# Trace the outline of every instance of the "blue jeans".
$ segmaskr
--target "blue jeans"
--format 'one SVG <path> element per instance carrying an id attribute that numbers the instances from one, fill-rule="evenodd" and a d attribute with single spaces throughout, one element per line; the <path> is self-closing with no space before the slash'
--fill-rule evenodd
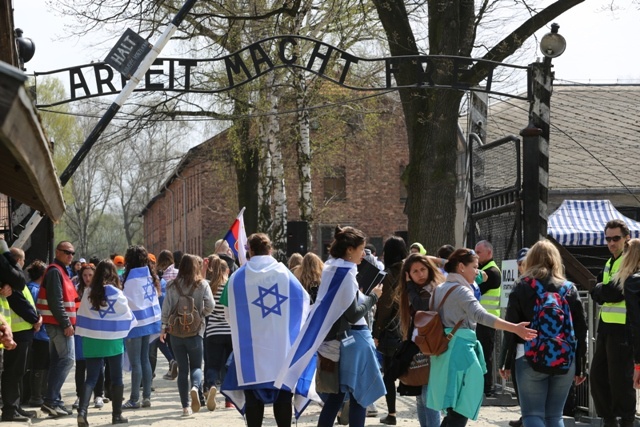
<path id="1" fill-rule="evenodd" d="M 422 396 L 427 396 L 427 391 L 428 385 L 424 385 L 421 393 L 416 396 L 416 400 L 417 414 L 420 426 L 421 427 L 439 427 L 441 422 L 441 416 L 440 411 L 435 410 L 427 407 L 425 402 Z"/>
<path id="2" fill-rule="evenodd" d="M 524 356 L 516 360 L 516 373 L 523 424 L 528 427 L 563 427 L 562 415 L 565 402 L 575 375 L 575 362 L 567 374 L 562 375 L 551 375 L 537 372 L 530 366 Z"/>
<path id="3" fill-rule="evenodd" d="M 342 407 L 346 393 L 329 393 L 321 411 L 318 421 L 318 427 L 333 427 L 338 413 Z M 350 395 L 349 407 L 349 426 L 354 427 L 364 427 L 366 415 L 366 408 L 362 406 Z"/>
<path id="4" fill-rule="evenodd" d="M 68 337 L 64 336 L 64 329 L 57 325 L 46 324 L 45 326 L 49 339 L 49 353 L 50 365 L 48 373 L 48 380 L 47 391 L 44 400 L 44 404 L 57 406 L 64 405 L 61 396 L 61 389 L 70 371 L 74 364 L 75 356 L 75 348 L 73 336 Z"/>
<path id="5" fill-rule="evenodd" d="M 149 335 L 146 336 L 126 339 L 125 346 L 132 370 L 131 375 L 131 389 L 130 400 L 133 402 L 138 402 L 140 394 L 140 390 L 141 384 L 143 389 L 143 399 L 151 398 L 152 372 L 149 356 Z"/>
<path id="6" fill-rule="evenodd" d="M 177 382 L 182 408 L 189 407 L 189 393 L 190 389 L 189 382 L 189 373 L 191 377 L 191 386 L 201 390 L 203 379 L 202 365 L 203 359 L 203 338 L 198 335 L 191 337 L 183 338 L 171 336 L 171 345 L 174 356 L 178 364 L 178 375 Z"/>
<path id="7" fill-rule="evenodd" d="M 86 358 L 87 371 L 86 384 L 92 387 L 90 388 L 95 388 L 99 377 L 103 370 L 105 362 L 109 365 L 110 378 L 112 386 L 123 386 L 123 380 L 122 371 L 123 369 L 123 354 L 101 358 Z"/>

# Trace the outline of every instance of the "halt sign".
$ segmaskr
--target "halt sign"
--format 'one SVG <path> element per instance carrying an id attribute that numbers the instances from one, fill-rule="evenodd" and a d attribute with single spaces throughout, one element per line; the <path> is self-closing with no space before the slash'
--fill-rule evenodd
<path id="1" fill-rule="evenodd" d="M 135 72 L 142 61 L 151 50 L 154 47 L 146 40 L 129 28 L 127 29 L 107 56 L 105 62 L 121 73 L 126 77 L 130 79 Z"/>
<path id="2" fill-rule="evenodd" d="M 506 308 L 508 304 L 509 295 L 513 289 L 515 282 L 519 276 L 517 264 L 517 260 L 502 260 L 502 276 L 500 306 L 502 308 Z"/>

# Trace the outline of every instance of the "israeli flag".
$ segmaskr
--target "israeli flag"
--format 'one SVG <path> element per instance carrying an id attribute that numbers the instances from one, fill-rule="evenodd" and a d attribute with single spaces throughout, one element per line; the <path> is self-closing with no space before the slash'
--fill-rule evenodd
<path id="1" fill-rule="evenodd" d="M 124 295 L 127 297 L 129 306 L 138 322 L 137 327 L 131 330 L 127 338 L 133 338 L 155 334 L 159 333 L 161 328 L 161 311 L 158 296 L 148 266 L 131 269 L 123 286 Z"/>
<path id="2" fill-rule="evenodd" d="M 121 290 L 112 285 L 104 285 L 105 293 L 106 303 L 97 310 L 93 307 L 89 298 L 90 292 L 88 288 L 84 293 L 77 315 L 75 335 L 91 338 L 109 340 L 125 338 L 129 333 L 137 324 L 137 320 L 129 307 L 127 299 Z"/>
<path id="3" fill-rule="evenodd" d="M 357 271 L 356 264 L 340 259 L 331 258 L 325 263 L 317 298 L 303 327 L 285 361 L 281 366 L 274 384 L 275 387 L 292 390 L 297 384 L 300 378 L 314 357 L 316 352 L 326 337 L 333 325 L 354 301 L 357 291 L 357 284 L 356 277 Z"/>
<path id="4" fill-rule="evenodd" d="M 227 285 L 229 318 L 231 328 L 234 357 L 221 391 L 233 401 L 240 412 L 244 412 L 244 389 L 273 390 L 272 398 L 277 391 L 273 383 L 298 335 L 309 312 L 309 296 L 302 286 L 284 264 L 277 262 L 272 256 L 254 256 L 231 276 Z M 306 397 L 310 395 L 316 396 L 311 379 L 308 377 L 304 391 Z M 300 404 L 297 409 L 297 415 L 306 405 L 309 399 L 302 399 L 305 403 Z M 260 397 L 269 404 L 268 391 Z"/>

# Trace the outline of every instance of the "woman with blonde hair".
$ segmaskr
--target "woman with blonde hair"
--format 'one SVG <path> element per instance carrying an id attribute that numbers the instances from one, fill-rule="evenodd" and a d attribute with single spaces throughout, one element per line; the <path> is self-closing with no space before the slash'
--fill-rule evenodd
<path id="1" fill-rule="evenodd" d="M 633 383 L 634 388 L 640 389 L 640 239 L 635 238 L 629 240 L 625 245 L 624 256 L 620 267 L 611 283 L 619 283 L 624 284 L 623 291 L 625 299 L 627 324 L 629 325 L 629 331 L 631 335 L 632 342 L 634 366 Z"/>
<path id="2" fill-rule="evenodd" d="M 169 323 L 169 318 L 175 307 L 180 301 L 180 296 L 191 296 L 195 304 L 195 308 L 202 319 L 211 313 L 214 307 L 214 300 L 209 286 L 201 275 L 202 263 L 199 257 L 185 253 L 181 260 L 177 277 L 167 287 L 167 292 L 162 310 L 162 330 L 160 339 L 163 343 L 167 333 L 171 334 L 172 349 L 178 364 L 178 375 L 177 382 L 182 408 L 182 416 L 188 416 L 200 410 L 201 402 L 202 371 L 201 367 L 203 356 L 203 336 L 206 322 L 201 322 L 200 327 L 194 335 L 185 337 L 172 334 L 168 327 Z M 189 377 L 191 377 L 191 390 L 189 393 Z M 191 399 L 191 407 L 189 407 L 189 395 Z"/>
<path id="3" fill-rule="evenodd" d="M 309 252 L 303 258 L 301 266 L 294 274 L 298 278 L 305 289 L 309 294 L 311 304 L 314 304 L 318 291 L 324 266 L 323 261 L 315 253 Z"/>
<path id="4" fill-rule="evenodd" d="M 541 240 L 532 246 L 527 253 L 523 274 L 517 281 L 510 295 L 505 320 L 513 322 L 532 322 L 530 327 L 536 327 L 538 336 L 531 346 L 525 347 L 525 341 L 511 333 L 505 333 L 506 352 L 505 367 L 499 371 L 504 379 L 509 376 L 515 353 L 515 366 L 523 424 L 527 427 L 563 427 L 562 414 L 564 405 L 572 383 L 580 384 L 585 380 L 584 371 L 586 348 L 586 333 L 587 329 L 583 307 L 576 286 L 565 278 L 560 253 L 553 243 L 547 240 Z M 555 344 L 562 345 L 562 349 L 554 354 L 555 359 L 547 363 L 548 357 L 543 352 L 543 347 L 551 348 Z M 548 314 L 545 307 L 566 307 L 562 314 L 555 309 L 553 315 Z M 567 304 L 570 312 L 570 320 L 565 320 Z M 555 323 L 550 326 L 543 323 L 544 319 Z M 566 332 L 569 325 L 572 329 L 570 333 Z M 558 330 L 553 330 L 556 324 Z"/>

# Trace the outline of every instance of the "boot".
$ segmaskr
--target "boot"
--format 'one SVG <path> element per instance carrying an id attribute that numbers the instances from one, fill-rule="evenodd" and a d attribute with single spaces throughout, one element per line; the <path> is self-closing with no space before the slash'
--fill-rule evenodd
<path id="1" fill-rule="evenodd" d="M 110 390 L 111 390 L 112 412 L 112 424 L 121 424 L 128 423 L 128 419 L 122 416 L 122 407 L 124 387 L 123 385 L 115 386 L 117 385 L 111 385 Z"/>
<path id="2" fill-rule="evenodd" d="M 78 427 L 89 427 L 89 424 L 87 420 L 89 402 L 94 389 L 89 385 L 85 385 L 83 393 L 80 397 L 79 402 L 77 420 Z"/>
<path id="3" fill-rule="evenodd" d="M 31 393 L 29 401 L 27 406 L 34 407 L 40 407 L 44 402 L 42 396 L 46 389 L 47 378 L 48 374 L 48 370 L 32 370 L 30 378 L 30 383 Z"/>

